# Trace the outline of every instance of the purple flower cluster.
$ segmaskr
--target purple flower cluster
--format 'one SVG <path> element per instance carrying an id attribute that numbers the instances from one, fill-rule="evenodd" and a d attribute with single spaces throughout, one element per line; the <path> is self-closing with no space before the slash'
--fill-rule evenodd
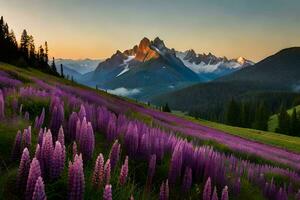
<path id="1" fill-rule="evenodd" d="M 16 182 L 17 189 L 21 191 L 22 192 L 24 192 L 26 188 L 26 185 L 29 172 L 30 166 L 30 157 L 29 152 L 27 148 L 26 147 L 23 151 L 21 159 L 19 166 L 17 178 L 17 184 Z"/>
<path id="2" fill-rule="evenodd" d="M 33 196 L 33 194 L 35 187 L 37 179 L 41 176 L 41 171 L 39 161 L 35 158 L 34 157 L 30 165 L 29 175 L 28 176 L 26 189 L 25 198 L 27 200 L 31 200 Z"/>
<path id="3" fill-rule="evenodd" d="M 112 200 L 112 186 L 108 184 L 105 186 L 105 188 L 103 194 L 103 200 Z"/>
<path id="4" fill-rule="evenodd" d="M 83 165 L 82 156 L 80 155 L 76 155 L 74 158 L 74 162 L 69 162 L 68 182 L 68 195 L 69 193 L 68 199 L 71 200 L 83 200 L 84 196 L 84 189 L 85 185 L 83 169 Z"/>
<path id="5" fill-rule="evenodd" d="M 64 106 L 62 101 L 57 97 L 52 97 L 50 107 L 51 118 L 50 125 L 51 130 L 53 134 L 54 138 L 57 138 L 58 133 L 59 129 L 63 124 L 64 120 Z"/>
<path id="6" fill-rule="evenodd" d="M 161 184 L 160 189 L 159 200 L 168 200 L 169 198 L 169 187 L 168 180 L 167 180 Z"/>
<path id="7" fill-rule="evenodd" d="M 121 145 L 119 143 L 117 139 L 112 146 L 109 156 L 110 161 L 111 165 L 111 169 L 113 170 L 118 162 L 119 161 L 120 153 L 120 149 Z"/>
<path id="8" fill-rule="evenodd" d="M 126 181 L 128 174 L 128 156 L 126 156 L 124 163 L 121 168 L 120 176 L 119 177 L 119 181 L 120 185 L 124 185 Z"/>
<path id="9" fill-rule="evenodd" d="M 34 127 L 36 130 L 40 130 L 43 125 L 45 118 L 45 109 L 43 108 L 41 113 L 39 117 L 38 115 L 35 120 Z"/>
<path id="10" fill-rule="evenodd" d="M 97 158 L 96 161 L 93 173 L 92 179 L 92 183 L 95 188 L 99 188 L 103 183 L 104 179 L 104 158 L 102 154 L 100 153 Z"/>
<path id="11" fill-rule="evenodd" d="M 13 161 L 19 160 L 20 156 L 21 156 L 22 146 L 22 135 L 20 130 L 19 130 L 16 135 L 13 148 L 12 155 L 12 157 L 11 155 Z"/>
<path id="12" fill-rule="evenodd" d="M 44 183 L 42 177 L 38 177 L 37 181 L 36 182 L 33 195 L 32 200 L 44 200 L 48 199 L 46 197 Z"/>
<path id="13" fill-rule="evenodd" d="M 76 135 L 77 141 L 79 145 L 80 153 L 81 151 L 84 160 L 86 161 L 91 159 L 93 155 L 95 144 L 95 138 L 93 128 L 90 122 L 87 122 L 86 117 L 85 116 L 80 124 L 80 120 L 77 121 L 76 130 Z"/>

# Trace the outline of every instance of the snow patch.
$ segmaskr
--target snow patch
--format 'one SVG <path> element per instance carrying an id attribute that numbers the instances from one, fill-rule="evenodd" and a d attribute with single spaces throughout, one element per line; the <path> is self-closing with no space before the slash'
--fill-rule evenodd
<path id="1" fill-rule="evenodd" d="M 124 60 L 122 65 L 119 66 L 124 66 L 124 69 L 115 77 L 118 77 L 127 72 L 128 70 L 129 72 L 129 64 L 128 63 L 136 57 L 134 56 L 128 56 L 128 58 Z"/>
<path id="2" fill-rule="evenodd" d="M 183 53 L 179 52 L 181 53 L 176 53 L 176 56 L 182 61 L 184 65 L 196 73 L 211 73 L 219 69 L 219 67 L 225 67 L 229 69 L 234 69 L 238 68 L 242 66 L 240 63 L 236 62 L 228 62 L 226 63 L 222 61 L 215 64 L 209 64 L 211 63 L 205 64 L 207 63 L 202 62 L 198 64 L 188 61 L 190 60 L 185 60 L 184 58 L 186 55 L 186 53 Z"/>
<path id="3" fill-rule="evenodd" d="M 141 92 L 140 89 L 136 88 L 132 89 L 128 89 L 123 87 L 119 87 L 121 88 L 117 88 L 112 90 L 107 90 L 107 92 L 115 95 L 122 96 L 129 96 L 137 94 Z"/>

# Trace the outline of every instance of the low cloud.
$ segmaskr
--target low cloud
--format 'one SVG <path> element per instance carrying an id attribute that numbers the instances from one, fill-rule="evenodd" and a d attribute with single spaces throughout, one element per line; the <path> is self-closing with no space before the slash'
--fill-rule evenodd
<path id="1" fill-rule="evenodd" d="M 140 93 L 140 89 L 135 88 L 133 89 L 128 89 L 123 87 L 119 87 L 121 88 L 117 88 L 112 90 L 107 90 L 107 92 L 115 95 L 122 96 L 130 96 Z"/>

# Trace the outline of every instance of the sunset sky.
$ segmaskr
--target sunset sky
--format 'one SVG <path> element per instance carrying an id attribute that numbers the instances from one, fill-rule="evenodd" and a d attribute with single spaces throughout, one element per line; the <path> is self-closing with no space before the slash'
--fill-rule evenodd
<path id="1" fill-rule="evenodd" d="M 0 0 L 0 12 L 19 38 L 24 27 L 35 37 L 36 43 L 41 43 L 45 40 L 49 42 L 50 55 L 59 58 L 103 58 L 108 57 L 118 49 L 122 51 L 131 47 L 136 44 L 145 36 L 151 39 L 158 36 L 165 42 L 168 47 L 180 50 L 194 49 L 198 53 L 206 53 L 211 52 L 219 56 L 226 56 L 230 58 L 241 56 L 257 61 L 283 48 L 293 46 L 300 46 L 300 0 L 294 0 L 202 0 L 92 0 Z"/>

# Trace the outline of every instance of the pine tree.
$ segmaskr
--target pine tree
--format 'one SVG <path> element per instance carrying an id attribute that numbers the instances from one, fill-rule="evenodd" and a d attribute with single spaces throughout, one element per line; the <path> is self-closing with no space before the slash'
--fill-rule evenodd
<path id="1" fill-rule="evenodd" d="M 63 65 L 61 63 L 60 67 L 60 71 L 61 73 L 60 74 L 62 75 L 60 76 L 64 78 L 65 76 L 64 77 Z"/>
<path id="2" fill-rule="evenodd" d="M 22 54 L 25 59 L 28 59 L 29 45 L 29 37 L 26 30 L 24 29 L 21 37 L 20 48 L 20 50 Z"/>
<path id="3" fill-rule="evenodd" d="M 291 116 L 290 125 L 290 134 L 294 136 L 295 136 L 300 134 L 299 131 L 299 126 L 300 122 L 297 115 L 296 109 L 294 107 L 293 112 Z"/>
<path id="4" fill-rule="evenodd" d="M 52 70 L 56 72 L 57 71 L 55 62 L 55 58 L 53 56 L 51 67 Z"/>
<path id="5" fill-rule="evenodd" d="M 233 99 L 232 98 L 230 102 L 229 102 L 226 114 L 226 124 L 234 126 L 240 126 L 240 120 L 241 116 L 240 107 L 238 103 Z"/>
<path id="6" fill-rule="evenodd" d="M 33 36 L 30 35 L 28 38 L 28 42 L 29 54 L 29 59 L 33 61 L 33 59 L 34 61 L 36 57 L 35 48 L 34 40 Z"/>
<path id="7" fill-rule="evenodd" d="M 171 110 L 168 105 L 168 103 L 167 103 L 162 107 L 162 111 L 165 112 L 171 112 Z"/>
<path id="8" fill-rule="evenodd" d="M 289 134 L 290 130 L 289 131 L 290 123 L 290 117 L 287 112 L 284 106 L 281 106 L 281 110 L 278 116 L 278 127 L 276 128 L 276 132 L 285 134 Z"/>
<path id="9" fill-rule="evenodd" d="M 264 130 L 264 131 L 268 130 L 268 127 L 269 113 L 264 102 L 261 102 L 257 107 L 255 112 L 255 116 L 253 124 L 253 128 L 260 130 Z"/>
<path id="10" fill-rule="evenodd" d="M 49 64 L 48 63 L 49 59 L 48 58 L 48 50 L 49 52 L 48 48 L 48 44 L 46 40 L 45 45 L 45 52 L 44 57 L 45 63 Z"/>

